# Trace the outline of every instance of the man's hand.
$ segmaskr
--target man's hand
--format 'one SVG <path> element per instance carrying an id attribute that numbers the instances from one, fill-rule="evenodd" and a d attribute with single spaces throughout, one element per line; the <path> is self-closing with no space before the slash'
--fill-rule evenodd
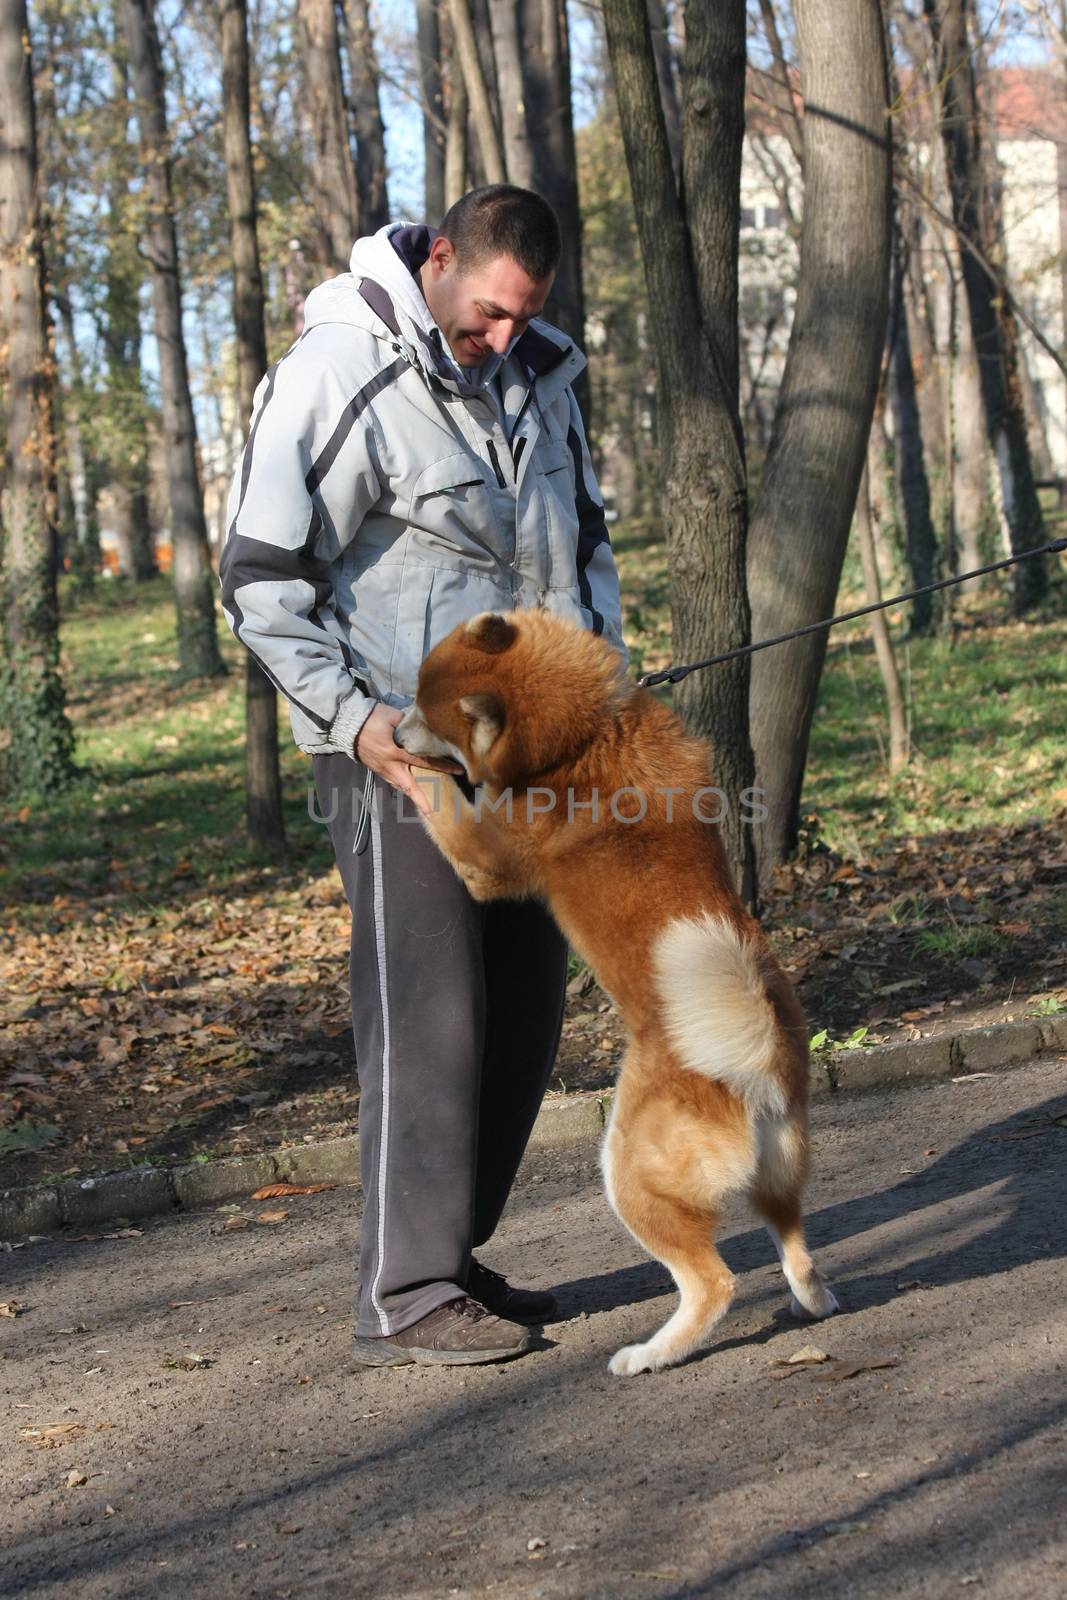
<path id="1" fill-rule="evenodd" d="M 411 756 L 394 743 L 393 731 L 402 718 L 403 711 L 379 702 L 371 712 L 357 736 L 354 752 L 360 762 L 391 785 L 409 796 L 418 810 L 425 815 L 430 814 L 432 807 L 427 785 L 418 783 L 413 775 L 412 768 L 426 768 L 447 773 L 461 774 L 465 769 L 452 760 Z"/>

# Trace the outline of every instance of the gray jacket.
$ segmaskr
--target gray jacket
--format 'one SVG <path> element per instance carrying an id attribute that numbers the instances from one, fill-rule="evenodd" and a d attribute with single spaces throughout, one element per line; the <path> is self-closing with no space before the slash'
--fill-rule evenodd
<path id="1" fill-rule="evenodd" d="M 350 272 L 328 281 L 307 297 L 304 332 L 257 389 L 250 436 L 231 488 L 228 534 L 220 561 L 223 608 L 231 627 L 289 702 L 294 738 L 303 751 L 352 753 L 355 739 L 377 699 L 401 708 L 413 699 L 421 659 L 456 624 L 482 611 L 542 606 L 605 634 L 622 649 L 618 580 L 572 383 L 585 359 L 559 330 L 538 320 L 478 374 L 455 367 L 412 274 L 426 257 L 433 236 L 427 228 L 395 223 L 354 245 Z"/>

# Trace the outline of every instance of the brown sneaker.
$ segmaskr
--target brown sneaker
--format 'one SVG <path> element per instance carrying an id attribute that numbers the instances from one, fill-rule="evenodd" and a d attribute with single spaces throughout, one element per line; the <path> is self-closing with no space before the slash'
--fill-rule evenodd
<path id="1" fill-rule="evenodd" d="M 498 1318 L 476 1301 L 466 1296 L 460 1296 L 440 1306 L 416 1323 L 394 1334 L 380 1337 L 355 1337 L 352 1354 L 358 1364 L 372 1366 L 391 1366 L 411 1363 L 453 1365 L 477 1364 L 503 1361 L 522 1354 L 533 1345 L 533 1338 L 528 1329 Z"/>
<path id="2" fill-rule="evenodd" d="M 514 1287 L 500 1274 L 486 1267 L 472 1257 L 466 1285 L 469 1295 L 496 1315 L 509 1320 L 538 1326 L 556 1315 L 557 1303 L 554 1296 L 547 1291 L 536 1291 Z"/>

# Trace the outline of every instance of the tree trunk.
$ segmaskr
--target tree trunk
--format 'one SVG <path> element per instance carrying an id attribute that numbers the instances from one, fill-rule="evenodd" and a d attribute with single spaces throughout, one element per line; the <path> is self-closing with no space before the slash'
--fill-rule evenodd
<path id="1" fill-rule="evenodd" d="M 108 173 L 103 342 L 106 356 L 108 431 L 107 466 L 116 500 L 121 503 L 122 527 L 119 534 L 126 545 L 129 573 L 136 583 L 158 576 L 149 501 L 149 442 L 146 400 L 141 363 L 140 293 L 146 271 L 130 217 L 130 188 L 135 166 L 127 143 L 128 87 L 123 30 L 122 0 L 116 0 L 112 54 L 112 96 L 122 137 L 113 148 Z"/>
<path id="2" fill-rule="evenodd" d="M 514 0 L 489 0 L 489 4 L 500 106 L 507 181 L 528 189 L 535 188 L 534 155 L 528 126 L 526 96 L 522 59 L 521 10 Z"/>
<path id="3" fill-rule="evenodd" d="M 990 463 L 977 358 L 971 331 L 970 316 L 962 284 L 957 281 L 952 284 L 956 324 L 955 354 L 951 379 L 952 391 L 954 477 L 953 486 L 954 518 L 958 543 L 958 571 L 972 570 L 982 563 L 981 536 L 991 522 Z M 979 588 L 984 580 L 975 579 L 966 588 Z"/>
<path id="4" fill-rule="evenodd" d="M 163 408 L 163 424 L 170 507 L 180 677 L 184 679 L 224 674 L 226 669 L 219 652 L 216 629 L 213 585 L 197 459 L 197 443 L 182 326 L 182 300 L 176 232 L 174 223 L 162 63 L 152 0 L 124 0 L 131 72 L 140 129 L 145 188 L 150 200 L 145 246 L 150 261 Z"/>
<path id="5" fill-rule="evenodd" d="M 887 379 L 894 421 L 896 467 L 904 513 L 907 552 L 912 587 L 920 587 L 936 581 L 937 542 L 931 516 L 929 485 L 926 474 L 921 427 L 904 294 L 905 267 L 902 237 L 897 229 L 892 292 Z M 912 601 L 911 632 L 924 635 L 932 629 L 934 617 L 933 595 L 925 594 Z"/>
<path id="6" fill-rule="evenodd" d="M 604 18 L 641 243 L 658 377 L 659 427 L 664 509 L 669 545 L 674 660 L 681 663 L 743 645 L 750 635 L 745 579 L 747 490 L 737 391 L 737 251 L 745 57 L 744 0 L 707 0 L 688 9 L 684 77 L 683 136 L 685 204 L 676 191 L 644 0 L 604 0 Z M 721 834 L 744 898 L 754 904 L 752 829 L 745 825 L 754 772 L 747 727 L 748 659 L 686 678 L 676 699 L 689 728 L 711 742 L 717 784 L 725 795 Z"/>
<path id="7" fill-rule="evenodd" d="M 935 47 L 942 108 L 942 127 L 954 223 L 960 239 L 962 269 L 977 355 L 987 433 L 997 468 L 1014 553 L 1041 545 L 1046 537 L 1032 469 L 1018 367 L 1018 339 L 1014 313 L 1004 287 L 987 272 L 969 245 L 975 247 L 986 261 L 992 261 L 996 248 L 988 188 L 983 175 L 976 83 L 969 39 L 967 0 L 923 0 Z M 1023 612 L 1038 602 L 1047 591 L 1048 577 L 1044 557 L 1022 562 L 1013 569 L 1016 611 Z"/>
<path id="8" fill-rule="evenodd" d="M 449 0 L 454 52 L 461 69 L 486 180 L 490 184 L 506 182 L 506 172 L 498 131 L 471 17 L 470 0 Z"/>
<path id="9" fill-rule="evenodd" d="M 572 109 L 570 58 L 565 0 L 521 0 L 526 117 L 533 157 L 533 187 L 553 206 L 560 223 L 563 245 L 562 256 L 546 314 L 579 345 L 584 344 L 584 299 L 581 263 L 582 224 L 579 203 Z M 574 388 L 588 425 L 589 381 L 583 372 Z"/>
<path id="10" fill-rule="evenodd" d="M 53 300 L 66 347 L 70 382 L 64 412 L 70 491 L 74 521 L 75 543 L 71 555 L 71 570 L 82 587 L 91 588 L 100 569 L 100 533 L 98 515 L 99 476 L 93 449 L 93 420 L 88 413 L 87 391 L 79 349 L 75 338 L 74 319 L 69 296 L 55 284 L 56 273 L 53 268 Z"/>
<path id="11" fill-rule="evenodd" d="M 267 368 L 263 285 L 258 248 L 256 195 L 250 136 L 249 76 L 246 0 L 221 0 L 220 14 L 222 59 L 223 131 L 231 251 L 234 271 L 234 321 L 237 341 L 239 409 L 246 423 L 252 414 L 255 391 Z M 262 854 L 277 855 L 285 849 L 285 831 L 279 763 L 277 693 L 251 653 L 245 653 L 245 779 L 247 828 L 252 847 Z"/>
<path id="12" fill-rule="evenodd" d="M 348 52 L 353 121 L 357 140 L 356 170 L 359 215 L 363 229 L 369 232 L 376 231 L 389 222 L 389 209 L 384 128 L 379 97 L 379 68 L 370 21 L 368 0 L 344 0 L 348 30 Z"/>
<path id="13" fill-rule="evenodd" d="M 467 187 L 468 141 L 468 99 L 465 78 L 454 51 L 451 63 L 444 171 L 445 190 L 444 205 L 446 211 L 463 195 Z"/>
<path id="14" fill-rule="evenodd" d="M 887 131 L 887 72 L 881 13 L 877 0 L 856 0 L 846 8 L 829 0 L 795 0 L 802 87 L 805 194 L 796 307 L 783 381 L 750 539 L 749 577 L 755 637 L 782 632 L 832 614 L 874 407 L 888 307 L 890 159 Z M 751 724 L 758 783 L 769 813 L 758 829 L 760 877 L 765 882 L 794 847 L 810 730 L 826 647 L 826 633 L 822 631 L 754 657 Z"/>
<path id="15" fill-rule="evenodd" d="M 439 11 L 439 0 L 416 0 L 416 38 L 418 78 L 422 108 L 424 157 L 425 221 L 433 226 L 438 225 L 445 212 L 445 119 L 441 59 L 441 37 Z"/>
<path id="16" fill-rule="evenodd" d="M 40 216 L 32 66 L 25 0 L 0 0 L 0 379 L 5 411 L 2 608 L 5 659 L 0 684 L 3 721 L 10 735 L 6 777 L 8 790 L 19 795 L 41 794 L 63 788 L 73 779 L 73 730 L 65 712 L 65 695 L 59 672 L 59 643 L 53 555 L 56 539 L 56 491 L 51 352 L 45 298 L 45 269 Z"/>
<path id="17" fill-rule="evenodd" d="M 876 659 L 886 697 L 889 727 L 889 773 L 894 776 L 908 764 L 909 744 L 906 710 L 900 678 L 885 610 L 871 613 L 869 620 Z M 876 604 L 883 599 L 873 531 L 869 484 L 869 467 L 865 460 L 856 502 L 855 525 L 861 559 L 867 603 Z"/>
<path id="18" fill-rule="evenodd" d="M 665 0 L 647 0 L 651 36 L 661 100 L 675 178 L 681 178 L 681 118 L 673 52 L 669 35 L 669 16 Z"/>
<path id="19" fill-rule="evenodd" d="M 296 0 L 306 86 L 308 122 L 313 142 L 313 166 L 315 186 L 315 204 L 329 265 L 334 273 L 347 272 L 353 244 L 361 232 L 356 174 L 351 149 L 341 69 L 338 29 L 334 0 Z"/>

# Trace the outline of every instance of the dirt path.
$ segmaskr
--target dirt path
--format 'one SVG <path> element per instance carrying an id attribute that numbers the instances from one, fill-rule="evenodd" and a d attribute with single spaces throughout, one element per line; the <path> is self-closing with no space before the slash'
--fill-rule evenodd
<path id="1" fill-rule="evenodd" d="M 559 1285 L 564 1319 L 547 1330 L 552 1345 L 508 1367 L 352 1372 L 347 1361 L 358 1194 L 344 1190 L 289 1202 L 287 1222 L 222 1233 L 226 1214 L 187 1214 L 145 1224 L 141 1236 L 78 1243 L 52 1239 L 0 1256 L 0 1301 L 22 1301 L 24 1314 L 0 1321 L 0 1594 L 30 1600 L 176 1595 L 201 1597 L 506 1596 L 575 1600 L 706 1595 L 768 1599 L 978 1595 L 1050 1600 L 1065 1593 L 1067 1482 L 1067 1269 L 1063 1225 L 1067 1139 L 1067 1061 L 1047 1059 L 997 1077 L 840 1101 L 818 1108 L 810 1233 L 845 1311 L 815 1331 L 792 1323 L 768 1239 L 740 1211 L 727 1226 L 724 1253 L 741 1278 L 735 1308 L 711 1354 L 675 1372 L 626 1381 L 607 1375 L 608 1355 L 661 1320 L 670 1303 L 666 1282 L 606 1211 L 592 1152 L 538 1156 L 526 1173 L 489 1261 L 525 1281 Z M 811 1341 L 846 1361 L 895 1361 L 845 1378 L 841 1367 L 813 1366 L 779 1379 L 774 1365 Z M 20 1430 L 77 1424 L 50 1449 L 20 1439 Z M 212 1364 L 188 1372 L 165 1364 L 193 1351 Z"/>

